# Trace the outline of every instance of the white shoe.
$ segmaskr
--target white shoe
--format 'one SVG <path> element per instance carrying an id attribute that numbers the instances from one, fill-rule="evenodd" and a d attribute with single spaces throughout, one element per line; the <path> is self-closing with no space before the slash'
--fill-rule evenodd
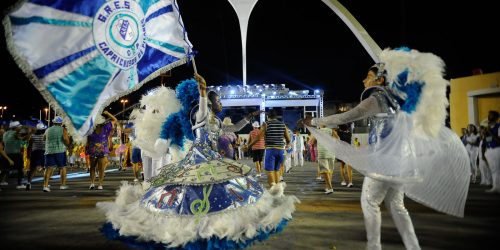
<path id="1" fill-rule="evenodd" d="M 22 185 L 18 185 L 17 184 L 16 189 L 24 189 L 25 191 L 26 187 L 25 185 L 21 184 Z"/>
<path id="2" fill-rule="evenodd" d="M 49 187 L 43 187 L 43 192 L 50 192 L 51 191 Z"/>
<path id="3" fill-rule="evenodd" d="M 103 186 L 101 185 L 100 185 L 96 188 L 99 190 L 103 190 Z"/>
<path id="4" fill-rule="evenodd" d="M 68 185 L 61 185 L 60 188 L 60 190 L 65 190 L 69 188 Z"/>
<path id="5" fill-rule="evenodd" d="M 94 184 L 90 184 L 89 190 L 90 189 L 91 190 L 95 189 L 95 188 Z"/>
<path id="6" fill-rule="evenodd" d="M 326 194 L 330 194 L 333 193 L 333 189 L 326 189 L 324 193 Z"/>
<path id="7" fill-rule="evenodd" d="M 137 182 L 138 182 L 140 181 L 136 178 L 132 181 Z"/>
<path id="8" fill-rule="evenodd" d="M 348 184 L 344 181 L 342 181 L 341 184 L 341 186 L 346 186 Z"/>
<path id="9" fill-rule="evenodd" d="M 353 187 L 353 183 L 349 183 L 347 186 L 348 188 Z"/>
<path id="10" fill-rule="evenodd" d="M 2 182 L 0 182 L 0 186 L 8 186 L 8 182 L 4 181 Z"/>
<path id="11" fill-rule="evenodd" d="M 317 177 L 316 180 L 322 180 L 322 178 L 321 177 Z"/>

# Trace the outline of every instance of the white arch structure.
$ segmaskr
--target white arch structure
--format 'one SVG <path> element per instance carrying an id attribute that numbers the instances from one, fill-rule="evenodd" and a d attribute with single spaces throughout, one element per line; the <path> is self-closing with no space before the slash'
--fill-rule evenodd
<path id="1" fill-rule="evenodd" d="M 247 75 L 246 68 L 246 44 L 248 24 L 251 13 L 258 0 L 228 0 L 232 6 L 236 13 L 239 21 L 241 37 L 242 46 L 243 80 L 243 86 L 246 86 Z"/>
<path id="2" fill-rule="evenodd" d="M 371 37 L 368 33 L 362 26 L 346 8 L 336 0 L 322 0 L 322 2 L 326 4 L 329 8 L 333 10 L 349 28 L 351 30 L 362 45 L 375 62 L 379 63 L 379 56 L 382 50 L 378 45 Z"/>
<path id="3" fill-rule="evenodd" d="M 336 0 L 321 0 L 331 9 L 332 9 L 349 28 L 360 42 L 365 49 L 375 62 L 379 62 L 379 56 L 381 49 L 362 26 L 346 8 Z M 246 86 L 247 73 L 246 70 L 246 43 L 248 24 L 251 13 L 258 0 L 228 0 L 232 6 L 236 13 L 239 21 L 241 36 L 242 47 L 243 79 L 243 86 Z"/>

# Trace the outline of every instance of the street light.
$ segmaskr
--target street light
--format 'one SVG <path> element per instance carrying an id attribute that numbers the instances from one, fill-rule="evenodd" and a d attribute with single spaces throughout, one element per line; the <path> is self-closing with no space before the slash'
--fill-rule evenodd
<path id="1" fill-rule="evenodd" d="M 128 103 L 128 100 L 126 99 L 121 99 L 120 101 L 122 104 L 122 119 L 126 118 L 125 117 L 124 112 L 126 103 Z"/>
<path id="2" fill-rule="evenodd" d="M 4 110 L 8 109 L 7 108 L 7 106 L 0 106 L 1 114 L 0 118 L 3 118 Z"/>
<path id="3" fill-rule="evenodd" d="M 45 114 L 45 120 L 48 121 L 48 111 L 49 109 L 48 108 L 44 108 Z"/>

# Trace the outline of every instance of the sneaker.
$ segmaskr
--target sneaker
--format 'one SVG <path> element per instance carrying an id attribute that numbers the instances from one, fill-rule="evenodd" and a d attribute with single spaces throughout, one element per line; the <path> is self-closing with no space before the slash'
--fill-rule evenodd
<path id="1" fill-rule="evenodd" d="M 3 182 L 0 182 L 0 186 L 8 186 L 8 182 L 5 181 L 1 181 Z"/>
<path id="2" fill-rule="evenodd" d="M 43 192 L 50 192 L 51 191 L 49 187 L 43 187 Z"/>
<path id="3" fill-rule="evenodd" d="M 99 190 L 103 190 L 103 186 L 101 185 L 100 185 L 96 188 Z"/>
<path id="4" fill-rule="evenodd" d="M 137 182 L 138 182 L 140 181 L 136 178 L 132 181 Z"/>
<path id="5" fill-rule="evenodd" d="M 89 190 L 90 189 L 91 190 L 95 189 L 95 188 L 94 184 L 90 184 Z"/>
<path id="6" fill-rule="evenodd" d="M 27 183 L 26 186 L 26 191 L 32 190 L 31 189 L 31 183 Z"/>
<path id="7" fill-rule="evenodd" d="M 323 179 L 321 177 L 317 177 L 316 180 L 320 180 L 319 181 Z"/>
<path id="8" fill-rule="evenodd" d="M 348 184 L 344 181 L 342 181 L 341 184 L 341 186 L 346 186 Z"/>
<path id="9" fill-rule="evenodd" d="M 349 183 L 347 186 L 348 188 L 353 187 L 353 183 Z"/>
<path id="10" fill-rule="evenodd" d="M 61 185 L 60 188 L 60 190 L 65 190 L 69 188 L 68 185 Z"/>
<path id="11" fill-rule="evenodd" d="M 327 191 L 326 189 L 324 193 L 326 194 L 330 194 L 333 193 L 333 189 L 327 189 Z"/>
<path id="12" fill-rule="evenodd" d="M 16 188 L 17 189 L 26 189 L 26 186 L 22 184 L 21 185 L 17 185 Z"/>

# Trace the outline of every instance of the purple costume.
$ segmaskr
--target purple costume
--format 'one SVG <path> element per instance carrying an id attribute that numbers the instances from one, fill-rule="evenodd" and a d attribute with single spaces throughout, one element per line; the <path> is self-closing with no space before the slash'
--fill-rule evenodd
<path id="1" fill-rule="evenodd" d="M 87 141 L 87 143 L 86 154 L 93 158 L 98 158 L 106 156 L 109 154 L 109 146 L 108 139 L 113 129 L 113 126 L 111 122 L 107 122 L 106 124 L 102 125 L 101 131 L 99 134 L 94 130 L 92 134 L 88 136 Z"/>

